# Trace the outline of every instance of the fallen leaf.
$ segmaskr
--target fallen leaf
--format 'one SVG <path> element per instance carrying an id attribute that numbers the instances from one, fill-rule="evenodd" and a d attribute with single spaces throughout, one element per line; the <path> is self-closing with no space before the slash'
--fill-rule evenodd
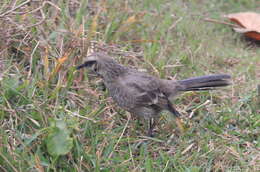
<path id="1" fill-rule="evenodd" d="M 241 33 L 245 34 L 246 36 L 256 40 L 260 40 L 260 15 L 259 13 L 249 12 L 242 12 L 240 13 L 235 13 L 226 15 L 227 18 L 232 21 L 238 24 L 242 28 L 234 28 L 235 31 Z"/>

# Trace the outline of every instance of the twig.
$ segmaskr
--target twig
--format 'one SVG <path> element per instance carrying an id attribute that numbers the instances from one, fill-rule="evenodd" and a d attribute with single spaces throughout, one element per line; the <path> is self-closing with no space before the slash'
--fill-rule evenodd
<path id="1" fill-rule="evenodd" d="M 61 11 L 61 9 L 56 5 L 49 1 L 44 1 L 41 6 L 37 8 L 32 10 L 32 11 L 27 12 L 23 12 L 19 14 L 28 14 L 33 13 L 37 11 L 42 9 L 46 4 L 48 4 L 54 7 L 58 10 Z"/>
<path id="2" fill-rule="evenodd" d="M 169 28 L 168 30 L 171 30 L 176 27 L 176 26 L 179 22 L 183 20 L 183 17 L 181 17 L 173 23 Z"/>
<path id="3" fill-rule="evenodd" d="M 14 11 L 19 8 L 20 8 L 30 2 L 32 0 L 28 0 L 15 7 L 10 10 L 7 11 L 1 14 L 0 13 L 0 18 L 1 18 Z"/>
<path id="4" fill-rule="evenodd" d="M 216 19 L 204 18 L 206 19 L 202 19 L 205 21 L 215 23 L 228 25 L 236 28 L 238 27 L 242 27 L 241 26 L 234 24 L 222 21 L 214 20 Z"/>
<path id="5" fill-rule="evenodd" d="M 37 48 L 38 48 L 40 41 L 38 41 L 31 54 L 30 61 L 30 66 L 29 73 L 27 78 L 29 79 L 31 77 L 32 71 L 32 67 L 33 63 L 32 65 L 33 61 L 33 56 L 35 53 Z"/>
<path id="6" fill-rule="evenodd" d="M 189 116 L 189 118 L 192 118 L 195 112 L 196 111 L 203 106 L 204 106 L 210 103 L 210 100 L 207 100 L 207 101 L 200 105 L 194 109 L 192 111 Z"/>
<path id="7" fill-rule="evenodd" d="M 42 15 L 42 19 L 38 22 L 34 24 L 27 26 L 24 28 L 29 28 L 40 25 L 41 24 L 45 21 L 46 17 L 42 9 L 40 9 L 41 15 Z"/>
<path id="8" fill-rule="evenodd" d="M 144 136 L 140 136 L 140 138 L 143 138 L 145 140 L 150 140 L 161 143 L 166 143 L 164 142 L 166 141 L 162 140 L 152 137 Z"/>
<path id="9" fill-rule="evenodd" d="M 15 10 L 18 10 L 16 9 L 23 7 L 21 6 L 27 5 L 25 4 L 31 1 L 32 0 L 28 0 L 28 2 L 27 1 L 22 4 L 21 4 L 18 6 L 14 8 L 13 8 L 10 10 L 0 15 L 0 18 L 3 17 L 8 14 L 12 12 L 15 14 L 19 14 L 20 15 L 33 13 L 41 9 L 47 4 L 48 4 L 54 7 L 58 10 L 61 11 L 61 8 L 60 8 L 56 5 L 53 3 L 49 1 L 44 1 L 41 6 L 30 11 L 26 12 L 22 11 L 23 12 L 15 12 Z"/>
<path id="10" fill-rule="evenodd" d="M 181 155 L 183 155 L 189 151 L 194 145 L 196 143 L 193 143 L 189 145 L 185 150 L 181 152 Z"/>
<path id="11" fill-rule="evenodd" d="M 93 119 L 83 116 L 79 115 L 78 113 L 74 113 L 66 109 L 64 110 L 68 112 L 72 115 L 70 116 L 74 116 L 84 119 L 89 120 L 95 123 L 97 123 L 97 121 Z"/>
<path id="12" fill-rule="evenodd" d="M 13 12 L 16 10 L 19 8 L 20 8 L 25 5 L 27 5 L 25 4 L 29 2 L 32 0 L 29 0 L 8 11 L 0 15 L 0 18 L 3 17 L 12 12 L 15 14 L 28 14 L 36 12 L 40 10 L 42 18 L 40 21 L 34 24 L 27 26 L 24 28 L 23 29 L 20 25 L 18 26 L 17 27 L 23 30 L 29 28 L 37 26 L 41 24 L 45 21 L 46 17 L 42 9 L 44 8 L 46 4 L 48 4 L 54 7 L 58 10 L 61 11 L 61 10 L 58 6 L 53 3 L 49 1 L 45 1 L 40 5 L 41 6 L 28 12 Z"/>

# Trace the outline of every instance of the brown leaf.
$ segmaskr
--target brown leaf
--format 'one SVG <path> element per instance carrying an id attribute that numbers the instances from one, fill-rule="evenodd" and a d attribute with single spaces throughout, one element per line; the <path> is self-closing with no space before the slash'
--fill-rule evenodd
<path id="1" fill-rule="evenodd" d="M 240 12 L 242 13 L 237 13 L 229 14 L 225 17 L 229 18 L 232 21 L 236 23 L 243 28 L 236 28 L 234 29 L 236 32 L 243 33 L 248 37 L 252 38 L 253 39 L 260 40 L 260 15 L 259 13 L 249 12 Z"/>
<path id="2" fill-rule="evenodd" d="M 52 80 L 50 79 L 59 72 L 62 66 L 68 59 L 68 58 L 72 51 L 69 51 L 67 52 L 61 57 L 57 60 L 57 64 L 56 64 L 54 69 L 50 75 L 48 80 Z"/>

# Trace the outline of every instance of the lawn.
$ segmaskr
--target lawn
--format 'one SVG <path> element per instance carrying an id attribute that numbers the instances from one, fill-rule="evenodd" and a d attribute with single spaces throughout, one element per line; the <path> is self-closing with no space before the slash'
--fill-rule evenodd
<path id="1" fill-rule="evenodd" d="M 184 172 L 217 171 L 241 171 L 256 172 L 260 170 L 260 92 L 257 87 L 260 83 L 260 53 L 259 42 L 255 42 L 234 31 L 229 26 L 205 21 L 206 18 L 229 22 L 223 15 L 231 13 L 249 11 L 260 12 L 260 4 L 259 0 L 174 0 L 108 0 L 104 1 L 84 0 L 57 1 L 3 0 L 0 3 L 0 149 L 0 171 L 6 172 L 31 171 L 69 172 L 76 171 L 176 171 Z M 181 114 L 185 129 L 184 133 L 180 132 L 172 116 L 166 112 L 162 114 L 153 138 L 147 137 L 145 123 L 137 120 L 114 103 L 102 85 L 100 78 L 95 77 L 87 70 L 76 71 L 75 67 L 83 63 L 86 56 L 94 51 L 105 51 L 122 64 L 143 70 L 158 77 L 173 79 L 183 79 L 196 76 L 211 74 L 226 73 L 232 76 L 232 86 L 212 91 L 188 92 L 177 97 L 173 102 Z"/>

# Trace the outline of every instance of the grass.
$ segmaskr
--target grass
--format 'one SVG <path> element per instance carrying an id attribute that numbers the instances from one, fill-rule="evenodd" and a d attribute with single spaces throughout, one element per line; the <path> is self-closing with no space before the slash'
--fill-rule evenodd
<path id="1" fill-rule="evenodd" d="M 0 63 L 0 167 L 1 171 L 181 171 L 186 172 L 209 171 L 260 171 L 260 158 L 259 154 L 260 148 L 260 102 L 256 87 L 260 79 L 259 46 L 234 32 L 227 26 L 203 21 L 208 17 L 223 21 L 222 14 L 245 11 L 259 11 L 259 2 L 255 0 L 239 0 L 185 1 L 177 0 L 173 2 L 168 0 L 120 1 L 113 0 L 99 1 L 76 0 L 67 2 L 58 0 L 56 4 L 36 2 L 27 3 L 16 10 L 11 11 L 1 18 L 0 39 L 1 56 Z M 181 113 L 187 130 L 182 136 L 179 132 L 172 117 L 167 113 L 163 113 L 154 138 L 147 138 L 145 130 L 138 121 L 134 120 L 124 111 L 116 106 L 99 84 L 99 79 L 91 77 L 86 71 L 75 72 L 75 66 L 82 63 L 91 46 L 108 52 L 124 64 L 147 70 L 151 74 L 165 78 L 174 77 L 178 79 L 214 73 L 227 73 L 232 75 L 233 85 L 227 88 L 208 92 L 189 92 L 179 96 L 174 102 Z M 0 15 L 10 10 L 11 1 L 3 0 L 0 10 Z M 26 1 L 18 0 L 16 6 Z M 13 12 L 26 12 L 21 15 Z M 28 12 L 41 7 L 36 11 Z"/>

